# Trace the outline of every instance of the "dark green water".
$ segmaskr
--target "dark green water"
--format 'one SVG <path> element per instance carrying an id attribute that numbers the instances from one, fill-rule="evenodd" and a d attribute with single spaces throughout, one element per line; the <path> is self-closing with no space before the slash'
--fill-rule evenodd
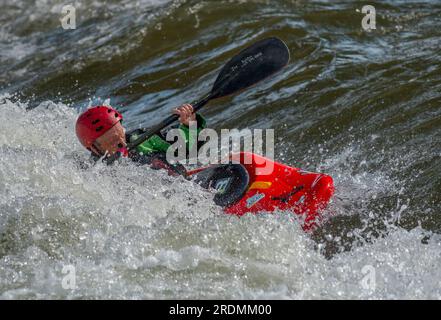
<path id="1" fill-rule="evenodd" d="M 23 218 L 23 205 L 45 210 L 47 202 L 31 197 L 44 186 L 40 196 L 56 207 L 66 224 L 70 225 L 69 212 L 84 213 L 83 207 L 95 202 L 83 195 L 66 204 L 56 197 L 65 198 L 63 189 L 79 177 L 93 191 L 94 183 L 72 168 L 71 156 L 88 157 L 76 143 L 73 128 L 77 109 L 105 101 L 122 111 L 129 128 L 152 125 L 166 116 L 173 107 L 197 99 L 210 89 L 220 67 L 239 50 L 262 38 L 276 36 L 286 41 L 291 53 L 291 64 L 275 77 L 233 97 L 213 102 L 203 113 L 213 128 L 274 128 L 276 137 L 276 159 L 308 170 L 326 172 L 335 178 L 336 196 L 328 212 L 332 218 L 307 240 L 291 247 L 300 233 L 291 234 L 285 221 L 243 220 L 237 228 L 232 221 L 217 220 L 206 222 L 232 233 L 232 238 L 215 232 L 204 235 L 204 229 L 167 215 L 171 226 L 153 232 L 149 223 L 135 223 L 144 233 L 157 235 L 152 251 L 183 249 L 167 235 L 177 224 L 183 228 L 183 244 L 205 248 L 207 255 L 192 252 L 205 262 L 180 273 L 180 265 L 175 258 L 165 258 L 153 266 L 153 276 L 139 273 L 127 265 L 101 267 L 123 277 L 141 277 L 139 288 L 130 284 L 120 285 L 127 290 L 118 295 L 113 286 L 107 291 L 97 283 L 92 291 L 80 291 L 67 297 L 173 297 L 180 293 L 185 297 L 202 297 L 208 285 L 210 297 L 287 297 L 291 298 L 366 297 L 361 289 L 339 286 L 345 281 L 357 284 L 356 277 L 333 282 L 335 274 L 347 264 L 356 269 L 360 260 L 387 252 L 391 258 L 384 258 L 378 267 L 394 282 L 392 275 L 381 268 L 381 263 L 398 260 L 408 265 L 412 259 L 421 259 L 421 265 L 409 265 L 406 276 L 417 284 L 413 292 L 386 282 L 376 294 L 379 298 L 422 297 L 437 298 L 440 292 L 436 267 L 441 262 L 439 234 L 441 227 L 441 1 L 371 1 L 377 12 L 377 29 L 367 33 L 361 26 L 363 1 L 74 1 L 77 11 L 77 29 L 63 30 L 60 24 L 62 1 L 7 1 L 0 12 L 0 89 L 2 105 L 1 149 L 4 155 L 1 162 L 2 220 L 0 258 L 16 259 L 18 264 L 33 259 L 23 253 L 35 247 L 60 260 L 75 260 L 85 268 L 91 262 L 82 256 L 105 257 L 114 262 L 119 260 L 97 245 L 98 254 L 77 248 L 74 239 L 58 238 L 48 235 L 40 241 L 24 238 L 24 234 L 49 224 L 51 230 L 59 227 L 59 216 L 53 224 L 44 217 L 31 222 Z M 66 297 L 64 292 L 41 291 L 47 281 L 31 278 L 20 282 L 4 280 L 4 297 L 22 297 L 12 289 L 26 288 L 24 295 Z M 79 219 L 92 228 L 74 232 L 75 238 L 101 230 L 104 243 L 131 224 L 126 221 L 117 222 L 113 233 L 105 226 L 98 226 L 86 216 Z M 256 228 L 275 241 L 273 246 L 281 248 L 280 256 L 272 256 L 270 247 L 261 258 L 253 246 L 238 253 L 234 247 L 251 240 L 262 245 L 267 240 L 253 233 Z M 58 187 L 46 182 L 54 180 L 60 151 L 66 167 L 74 172 Z M 258 264 L 243 269 L 231 267 L 245 258 L 268 266 L 252 279 L 243 276 Z M 159 200 L 152 210 L 175 211 L 182 198 Z M 282 253 L 299 258 L 317 250 L 302 271 Z M 147 208 L 133 206 L 133 195 L 124 195 L 121 203 L 131 207 L 132 220 Z M 322 290 L 308 268 L 325 275 L 331 285 Z M 142 183 L 127 173 L 123 187 L 142 189 Z M 115 172 L 102 168 L 100 185 L 113 182 Z M 274 223 L 288 239 L 281 240 L 264 226 Z M 94 203 L 95 212 L 112 211 L 112 205 Z M 196 286 L 188 285 L 198 271 L 205 276 Z M 33 180 L 40 170 L 49 176 L 37 183 Z M 415 253 L 432 252 L 401 259 L 409 248 Z M 2 261 L 5 279 L 11 267 L 11 262 Z M 217 262 L 228 255 L 235 258 L 225 265 Z M 298 283 L 291 280 L 293 270 L 302 275 Z M 416 281 L 428 265 L 435 267 L 424 272 L 429 277 Z M 208 209 L 189 209 L 197 217 Z M 11 244 L 19 240 L 27 243 L 20 248 Z M 110 193 L 117 197 L 122 191 L 111 189 Z M 14 108 L 30 109 L 29 113 L 21 113 Z M 181 286 L 166 279 L 177 279 Z M 225 284 L 234 279 L 231 289 Z M 305 243 L 309 250 L 299 248 Z"/>

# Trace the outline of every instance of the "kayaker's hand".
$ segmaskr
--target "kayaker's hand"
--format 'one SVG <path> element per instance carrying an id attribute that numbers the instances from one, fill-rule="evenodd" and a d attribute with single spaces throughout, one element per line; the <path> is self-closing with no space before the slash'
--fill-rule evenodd
<path id="1" fill-rule="evenodd" d="M 196 121 L 196 116 L 194 112 L 193 106 L 189 104 L 185 104 L 177 108 L 172 112 L 180 116 L 179 121 L 183 124 L 187 126 L 189 126 L 189 122 L 192 121 Z"/>

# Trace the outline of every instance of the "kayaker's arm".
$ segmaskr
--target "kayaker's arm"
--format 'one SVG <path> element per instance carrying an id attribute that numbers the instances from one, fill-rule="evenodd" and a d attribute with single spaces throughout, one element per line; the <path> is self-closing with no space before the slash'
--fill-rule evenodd
<path id="1" fill-rule="evenodd" d="M 155 152 L 167 152 L 167 151 L 171 144 L 171 143 L 165 140 L 166 133 L 160 133 L 153 136 L 149 139 L 137 147 L 136 151 L 145 155 Z M 179 128 L 183 138 L 185 140 L 187 151 L 195 144 L 193 143 L 198 143 L 197 147 L 199 151 L 199 149 L 203 144 L 203 142 L 198 142 L 197 137 L 193 137 L 190 133 L 190 128 L 186 125 L 182 124 L 177 128 Z M 204 117 L 198 113 L 196 114 L 197 130 L 197 135 L 206 127 L 206 121 Z M 139 129 L 127 134 L 126 139 L 129 142 L 136 140 L 145 130 Z"/>
<path id="2" fill-rule="evenodd" d="M 183 132 L 186 143 L 187 149 L 188 152 L 194 144 L 197 143 L 197 150 L 198 150 L 204 145 L 204 141 L 198 141 L 198 137 L 200 132 L 204 129 L 206 128 L 206 121 L 204 117 L 200 114 L 196 112 L 197 131 L 196 138 L 192 135 L 190 135 L 190 129 L 188 125 L 182 124 L 178 128 Z"/>

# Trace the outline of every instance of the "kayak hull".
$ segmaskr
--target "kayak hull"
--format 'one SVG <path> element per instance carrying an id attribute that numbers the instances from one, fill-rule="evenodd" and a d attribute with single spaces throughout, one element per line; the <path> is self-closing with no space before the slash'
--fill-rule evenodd
<path id="1" fill-rule="evenodd" d="M 242 199 L 224 209 L 225 213 L 234 215 L 241 216 L 247 213 L 256 213 L 264 211 L 269 212 L 280 210 L 284 211 L 288 210 L 303 217 L 303 226 L 304 230 L 311 230 L 322 218 L 321 213 L 327 206 L 334 193 L 334 186 L 332 177 L 325 174 L 308 172 L 303 170 L 285 165 L 255 154 L 243 152 L 242 153 L 232 154 L 231 159 L 232 163 L 239 163 L 243 165 L 249 174 L 249 186 Z"/>

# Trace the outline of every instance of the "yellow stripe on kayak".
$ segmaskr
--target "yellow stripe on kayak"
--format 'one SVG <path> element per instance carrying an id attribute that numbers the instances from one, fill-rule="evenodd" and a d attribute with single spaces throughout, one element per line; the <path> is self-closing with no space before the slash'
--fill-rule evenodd
<path id="1" fill-rule="evenodd" d="M 256 189 L 267 189 L 271 187 L 272 186 L 272 182 L 258 181 L 256 181 L 252 183 L 252 184 L 249 188 L 249 190 Z"/>

